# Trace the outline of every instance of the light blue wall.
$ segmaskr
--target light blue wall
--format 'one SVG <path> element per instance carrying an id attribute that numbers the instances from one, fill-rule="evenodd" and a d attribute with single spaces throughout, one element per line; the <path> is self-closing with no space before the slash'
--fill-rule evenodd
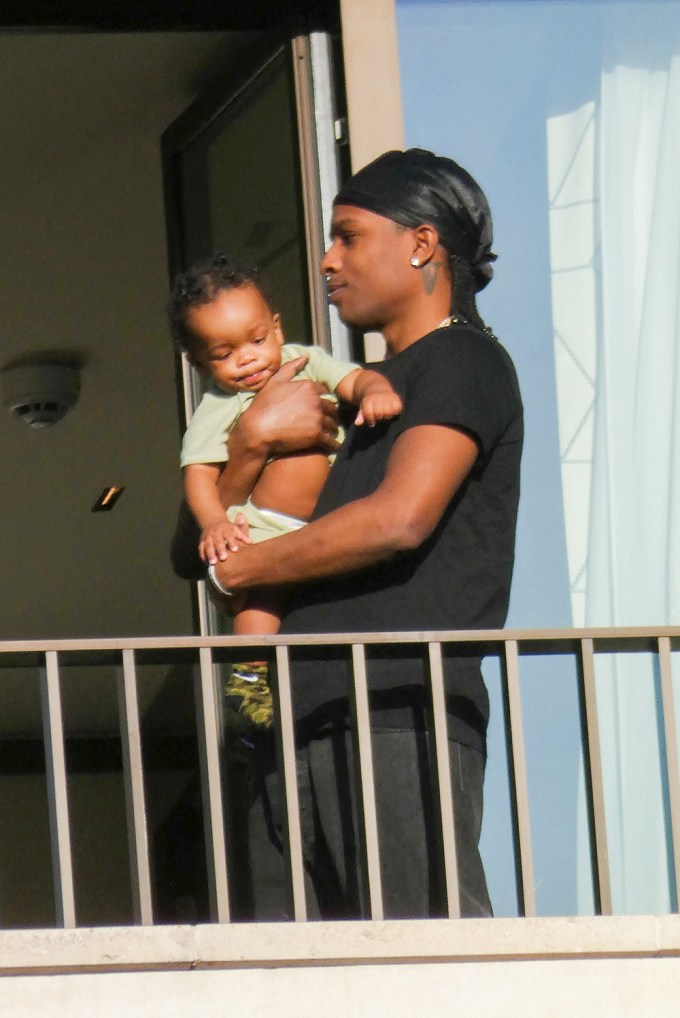
<path id="1" fill-rule="evenodd" d="M 591 95 L 590 83 L 599 70 L 600 25 L 611 4 L 569 2 L 479 2 L 398 0 L 397 7 L 406 143 L 448 154 L 472 172 L 487 194 L 494 214 L 496 277 L 480 297 L 480 310 L 515 359 L 524 398 L 527 430 L 523 472 L 523 492 L 518 531 L 517 558 L 509 625 L 532 626 L 571 625 L 560 477 L 551 309 L 546 144 L 546 118 L 574 108 Z"/>
<path id="2" fill-rule="evenodd" d="M 592 96 L 592 81 L 599 74 L 602 19 L 625 15 L 626 4 L 510 0 L 496 3 L 476 2 L 397 0 L 400 62 L 407 146 L 422 146 L 452 157 L 472 173 L 487 193 L 495 220 L 495 249 L 499 255 L 495 278 L 479 299 L 481 313 L 513 356 L 519 375 L 526 411 L 526 436 L 514 586 L 508 625 L 519 627 L 551 627 L 572 625 L 562 507 L 551 309 L 546 142 L 547 118 L 573 109 Z M 576 912 L 576 804 L 579 775 L 579 730 L 575 672 L 570 663 L 553 658 L 527 660 L 522 667 L 523 708 L 528 760 L 538 906 L 543 914 Z M 515 906 L 499 680 L 496 666 L 490 661 L 486 671 L 492 699 L 483 851 L 496 914 L 512 914 Z"/>

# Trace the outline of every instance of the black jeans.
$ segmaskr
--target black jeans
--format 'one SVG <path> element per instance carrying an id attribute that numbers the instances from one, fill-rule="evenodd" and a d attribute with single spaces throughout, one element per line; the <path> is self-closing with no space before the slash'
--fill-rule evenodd
<path id="1" fill-rule="evenodd" d="M 442 917 L 446 915 L 440 830 L 431 779 L 430 738 L 425 731 L 376 729 L 372 736 L 383 897 L 386 918 Z M 296 753 L 308 916 L 311 920 L 369 917 L 364 858 L 357 812 L 351 735 L 344 731 L 333 731 L 311 741 Z M 236 918 L 266 920 L 293 918 L 283 853 L 284 823 L 282 785 L 275 762 L 273 737 L 266 734 L 255 737 L 249 763 L 241 752 L 241 770 L 231 789 L 240 788 L 240 806 L 231 818 L 238 843 L 231 878 Z M 482 752 L 449 740 L 462 916 L 490 916 L 492 912 L 478 846 L 482 816 L 483 781 L 485 762 Z"/>

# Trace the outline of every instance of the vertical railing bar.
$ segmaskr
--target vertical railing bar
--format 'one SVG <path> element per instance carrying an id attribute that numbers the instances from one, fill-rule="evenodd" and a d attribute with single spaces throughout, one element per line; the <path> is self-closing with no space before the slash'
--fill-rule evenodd
<path id="1" fill-rule="evenodd" d="M 50 830 L 57 923 L 65 928 L 74 928 L 76 924 L 73 873 L 70 835 L 64 737 L 60 689 L 58 656 L 56 651 L 47 651 L 45 657 L 45 667 L 40 669 L 41 693 Z"/>
<path id="2" fill-rule="evenodd" d="M 590 799 L 594 841 L 594 857 L 593 861 L 596 908 L 602 915 L 612 915 L 612 903 L 607 844 L 604 787 L 597 709 L 594 661 L 594 646 L 592 638 L 585 638 L 580 641 L 580 651 L 579 660 L 582 682 L 586 744 L 587 793 Z"/>
<path id="3" fill-rule="evenodd" d="M 666 637 L 658 637 L 658 646 L 664 725 L 666 764 L 669 797 L 670 815 L 676 900 L 680 893 L 680 766 L 678 756 L 678 742 L 676 729 L 670 646 L 670 639 Z"/>
<path id="4" fill-rule="evenodd" d="M 153 925 L 153 912 L 149 858 L 147 818 L 145 804 L 144 778 L 136 674 L 135 655 L 132 649 L 124 649 L 122 653 L 122 667 L 119 671 L 118 680 L 119 720 L 122 750 L 128 839 L 134 912 L 136 922 L 145 925 Z"/>
<path id="5" fill-rule="evenodd" d="M 432 694 L 436 768 L 439 795 L 448 913 L 450 918 L 459 918 L 461 913 L 455 828 L 455 816 L 448 735 L 441 647 L 440 643 L 430 643 L 428 647 Z"/>
<path id="6" fill-rule="evenodd" d="M 373 756 L 372 751 L 365 649 L 362 644 L 352 644 L 352 655 L 357 738 L 358 743 L 359 772 L 366 855 L 370 912 L 372 920 L 383 920 L 384 910 L 381 877 Z M 400 790 L 395 788 L 395 794 L 400 794 Z"/>
<path id="7" fill-rule="evenodd" d="M 217 711 L 214 674 L 211 649 L 203 646 L 199 651 L 199 666 L 196 678 L 196 698 L 198 710 L 198 737 L 207 867 L 211 906 L 211 913 L 218 923 L 230 922 L 224 816 L 217 725 Z"/>
<path id="8" fill-rule="evenodd" d="M 280 750 L 284 781 L 288 842 L 288 861 L 292 890 L 294 918 L 298 922 L 307 920 L 302 842 L 297 779 L 297 768 L 288 648 L 284 646 L 276 646 L 278 709 L 280 725 Z"/>
<path id="9" fill-rule="evenodd" d="M 322 281 L 318 268 L 324 251 L 324 236 L 321 218 L 321 200 L 317 148 L 315 113 L 315 98 L 313 89 L 310 44 L 309 35 L 299 35 L 291 40 L 294 86 L 298 131 L 300 179 L 303 198 L 302 202 L 308 266 L 308 289 L 310 300 L 313 342 L 328 349 L 329 339 L 329 316 L 326 310 L 328 303 L 321 285 Z"/>
<path id="10" fill-rule="evenodd" d="M 507 721 L 508 756 L 510 765 L 510 777 L 515 816 L 518 888 L 522 914 L 528 917 L 536 916 L 536 907 L 527 776 L 520 691 L 518 645 L 516 640 L 506 640 L 504 646 L 504 663 Z"/>

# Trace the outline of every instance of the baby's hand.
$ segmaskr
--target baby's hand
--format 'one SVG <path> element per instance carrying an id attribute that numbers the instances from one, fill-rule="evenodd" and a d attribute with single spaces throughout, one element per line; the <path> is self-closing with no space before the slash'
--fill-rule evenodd
<path id="1" fill-rule="evenodd" d="M 356 425 L 366 424 L 371 428 L 379 421 L 392 418 L 400 414 L 403 408 L 403 404 L 399 396 L 390 388 L 386 388 L 366 394 L 361 401 L 359 412 L 355 420 Z"/>
<path id="2" fill-rule="evenodd" d="M 228 552 L 236 552 L 241 544 L 251 544 L 248 524 L 244 516 L 239 513 L 233 523 L 225 517 L 205 527 L 201 534 L 198 547 L 199 554 L 202 560 L 214 565 L 217 561 L 224 561 L 228 556 Z"/>

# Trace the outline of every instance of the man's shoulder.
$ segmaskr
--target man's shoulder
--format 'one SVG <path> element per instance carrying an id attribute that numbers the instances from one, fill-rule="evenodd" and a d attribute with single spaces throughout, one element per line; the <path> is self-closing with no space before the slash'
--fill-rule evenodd
<path id="1" fill-rule="evenodd" d="M 507 354 L 495 338 L 477 329 L 456 325 L 429 334 L 386 363 L 391 381 L 404 400 L 404 410 L 395 426 L 400 432 L 421 424 L 442 424 L 469 432 L 478 438 L 480 447 L 487 451 L 491 450 L 513 420 L 520 422 L 522 413 L 521 397 L 514 368 Z"/>
<path id="2" fill-rule="evenodd" d="M 487 374 L 499 374 L 505 377 L 516 378 L 515 371 L 511 356 L 496 336 L 489 332 L 472 326 L 455 324 L 435 331 L 414 344 L 415 351 L 414 364 L 421 370 L 439 371 L 468 372 Z"/>
<path id="3" fill-rule="evenodd" d="M 489 330 L 482 329 L 466 323 L 455 323 L 448 326 L 441 327 L 424 337 L 415 346 L 420 348 L 423 355 L 429 356 L 444 349 L 449 349 L 457 353 L 470 352 L 473 356 L 488 357 L 501 357 L 506 352 L 498 338 Z"/>

